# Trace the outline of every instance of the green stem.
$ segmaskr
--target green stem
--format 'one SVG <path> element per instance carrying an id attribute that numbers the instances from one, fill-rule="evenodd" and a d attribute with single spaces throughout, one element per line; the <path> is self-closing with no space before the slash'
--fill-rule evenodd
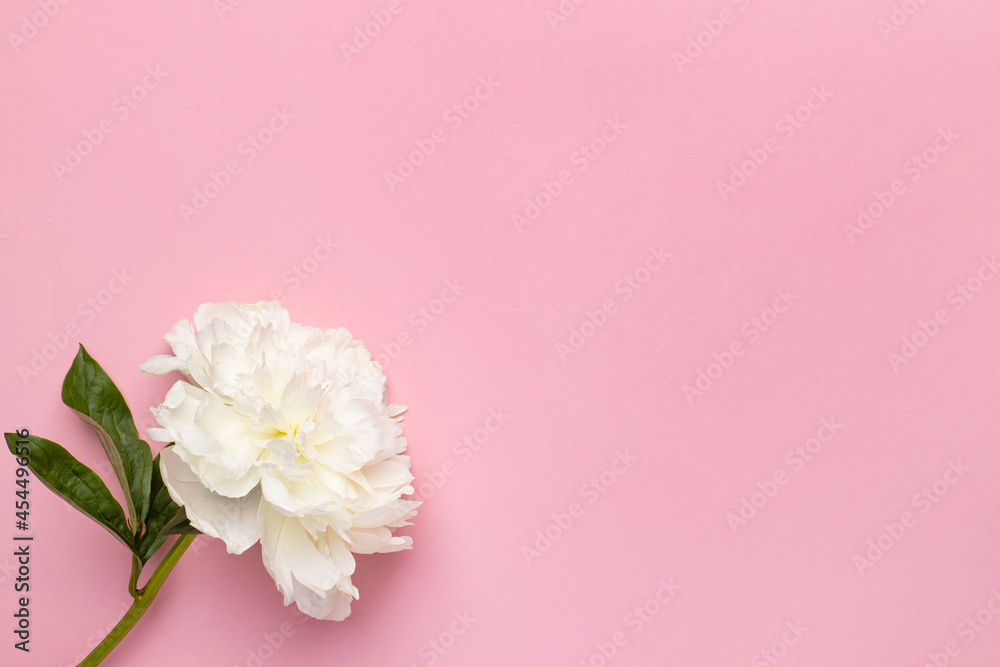
<path id="1" fill-rule="evenodd" d="M 129 593 L 134 598 L 138 597 L 139 591 L 137 587 L 138 583 L 138 579 L 142 568 L 142 563 L 138 556 L 133 553 L 132 560 L 132 568 L 129 583 Z"/>
<path id="2" fill-rule="evenodd" d="M 93 667 L 100 664 L 122 640 L 128 632 L 132 629 L 148 608 L 164 583 L 166 579 L 181 557 L 198 535 L 184 534 L 178 538 L 156 569 L 145 586 L 136 592 L 133 603 L 122 619 L 87 657 L 77 667 Z M 130 589 L 134 587 L 134 582 L 138 575 L 133 562 L 133 579 L 130 583 Z"/>

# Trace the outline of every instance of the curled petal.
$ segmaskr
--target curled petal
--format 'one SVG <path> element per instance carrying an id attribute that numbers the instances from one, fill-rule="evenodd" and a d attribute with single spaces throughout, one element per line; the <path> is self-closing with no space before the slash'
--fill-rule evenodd
<path id="1" fill-rule="evenodd" d="M 240 554 L 259 540 L 258 517 L 261 496 L 258 488 L 240 498 L 228 498 L 208 491 L 189 466 L 178 456 L 173 447 L 167 447 L 160 452 L 160 468 L 162 477 L 172 499 L 184 508 L 192 525 L 203 533 L 224 540 L 229 553 Z"/>
<path id="2" fill-rule="evenodd" d="M 167 355 L 155 355 L 140 364 L 139 369 L 144 372 L 154 375 L 164 375 L 170 372 L 185 369 L 186 365 L 183 360 L 173 356 Z"/>
<path id="3" fill-rule="evenodd" d="M 275 581 L 278 588 L 284 595 L 286 606 L 294 599 L 298 601 L 296 596 L 297 584 L 324 598 L 339 586 L 343 586 L 341 579 L 349 576 L 340 569 L 329 555 L 320 551 L 321 546 L 310 534 L 298 518 L 285 516 L 274 510 L 266 503 L 261 503 L 259 514 L 260 535 L 264 565 Z"/>
<path id="4" fill-rule="evenodd" d="M 294 580 L 293 585 L 293 597 L 299 610 L 315 619 L 340 621 L 345 619 L 350 615 L 351 609 L 352 596 L 338 589 L 333 590 L 324 596 L 313 591 Z"/>

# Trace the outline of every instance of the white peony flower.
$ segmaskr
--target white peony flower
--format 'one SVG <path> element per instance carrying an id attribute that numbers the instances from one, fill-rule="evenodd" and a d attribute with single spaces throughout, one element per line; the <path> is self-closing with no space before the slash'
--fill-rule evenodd
<path id="1" fill-rule="evenodd" d="M 319 619 L 341 620 L 349 616 L 351 599 L 359 596 L 350 579 L 356 566 L 353 555 L 410 549 L 411 538 L 393 536 L 393 529 L 406 525 L 420 503 L 400 498 L 414 491 L 401 423 L 403 407 L 386 404 L 386 379 L 367 349 L 344 329 L 320 329 L 292 323 L 286 310 L 277 302 L 251 304 L 201 304 L 191 322 L 180 320 L 164 338 L 175 354 L 152 357 L 139 367 L 158 376 L 177 369 L 191 381 L 174 383 L 160 406 L 152 410 L 162 429 L 149 429 L 150 438 L 175 443 L 160 452 L 160 471 L 173 500 L 184 507 L 192 525 L 205 534 L 224 540 L 230 553 L 241 553 L 260 540 L 264 564 L 288 605 L 293 599 L 303 612 Z"/>

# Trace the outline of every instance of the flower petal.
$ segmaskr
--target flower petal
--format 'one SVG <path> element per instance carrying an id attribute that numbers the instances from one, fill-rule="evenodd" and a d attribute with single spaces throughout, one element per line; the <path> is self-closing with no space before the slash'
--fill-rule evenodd
<path id="1" fill-rule="evenodd" d="M 350 615 L 351 609 L 352 596 L 339 590 L 335 589 L 325 596 L 321 596 L 294 580 L 293 598 L 298 608 L 304 613 L 319 620 L 327 620 L 340 621 L 345 619 Z"/>
<path id="2" fill-rule="evenodd" d="M 180 370 L 186 367 L 184 361 L 176 357 L 169 355 L 156 355 L 139 364 L 139 369 L 144 372 L 154 375 L 164 375 L 170 372 Z"/>
<path id="3" fill-rule="evenodd" d="M 184 508 L 192 525 L 203 533 L 224 540 L 229 553 L 240 554 L 259 540 L 258 515 L 261 495 L 258 487 L 242 498 L 229 498 L 213 493 L 203 485 L 188 464 L 181 459 L 171 446 L 160 451 L 160 466 L 162 478 L 173 500 Z"/>
<path id="4" fill-rule="evenodd" d="M 267 503 L 260 503 L 259 512 L 260 538 L 264 565 L 275 580 L 278 589 L 284 593 L 286 605 L 295 595 L 295 582 L 322 596 L 337 586 L 344 575 L 332 560 L 320 552 L 316 543 L 300 521 L 294 517 L 287 517 L 271 508 Z"/>

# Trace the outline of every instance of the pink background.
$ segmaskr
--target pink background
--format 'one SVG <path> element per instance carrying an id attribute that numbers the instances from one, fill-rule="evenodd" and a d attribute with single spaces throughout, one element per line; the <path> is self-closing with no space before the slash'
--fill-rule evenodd
<path id="1" fill-rule="evenodd" d="M 997 2 L 591 1 L 535 0 L 516 2 L 245 2 L 146 3 L 10 0 L 1 7 L 0 286 L 4 300 L 3 429 L 30 428 L 97 466 L 97 440 L 58 400 L 61 381 L 81 341 L 118 382 L 143 428 L 173 380 L 140 374 L 139 362 L 166 349 L 161 336 L 204 301 L 281 299 L 297 322 L 348 329 L 385 360 L 392 400 L 409 405 L 406 431 L 424 505 L 412 528 L 413 552 L 359 558 L 360 600 L 345 623 L 307 622 L 284 606 L 255 549 L 238 558 L 204 536 L 183 559 L 151 610 L 106 664 L 246 666 L 603 665 L 995 666 L 1000 656 L 1000 520 L 997 374 L 1000 285 L 990 264 L 1000 249 Z M 0 664 L 69 666 L 120 617 L 127 599 L 128 555 L 108 534 L 33 483 L 32 653 L 13 650 L 14 461 L 0 461 Z M 860 207 L 876 216 L 856 228 Z"/>

